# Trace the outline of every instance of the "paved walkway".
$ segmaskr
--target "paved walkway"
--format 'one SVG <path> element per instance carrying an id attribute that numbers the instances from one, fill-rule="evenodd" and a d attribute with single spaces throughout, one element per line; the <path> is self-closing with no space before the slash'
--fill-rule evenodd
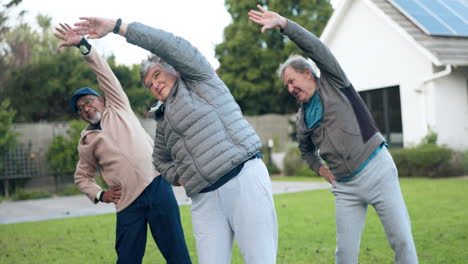
<path id="1" fill-rule="evenodd" d="M 34 200 L 11 202 L 13 201 L 5 201 L 0 204 L 0 224 L 5 224 L 25 222 L 31 222 L 52 219 L 102 214 L 115 212 L 115 208 L 113 204 L 100 203 L 96 204 L 92 204 L 86 196 L 82 195 L 77 196 L 61 197 Z M 272 184 L 274 194 L 286 193 L 328 188 L 330 185 L 325 182 L 297 182 L 273 181 Z M 173 187 L 175 195 L 179 205 L 187 205 L 192 202 L 185 194 L 183 187 Z"/>

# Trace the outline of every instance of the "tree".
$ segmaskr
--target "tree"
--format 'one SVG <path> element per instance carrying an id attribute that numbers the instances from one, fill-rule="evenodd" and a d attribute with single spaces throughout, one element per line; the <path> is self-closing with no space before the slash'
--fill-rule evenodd
<path id="1" fill-rule="evenodd" d="M 261 34 L 259 26 L 249 21 L 247 14 L 249 10 L 256 8 L 250 0 L 226 0 L 226 6 L 234 22 L 224 29 L 224 41 L 216 46 L 215 53 L 217 58 L 220 62 L 218 73 L 229 88 L 245 114 L 290 113 L 297 110 L 297 105 L 279 80 L 276 74 L 279 64 L 283 62 L 292 54 L 304 54 L 289 39 L 276 31 L 271 30 Z M 328 0 L 297 0 L 293 1 L 281 0 L 263 0 L 258 3 L 286 17 L 291 18 L 316 35 L 320 35 L 328 20 L 333 10 Z"/>
<path id="2" fill-rule="evenodd" d="M 20 47 L 11 49 L 11 54 L 15 55 L 16 65 L 10 69 L 9 77 L 5 82 L 5 95 L 10 97 L 12 105 L 17 111 L 16 122 L 33 122 L 42 120 L 53 121 L 71 120 L 74 113 L 69 113 L 69 99 L 73 91 L 82 87 L 91 87 L 102 94 L 98 85 L 95 73 L 89 68 L 78 49 L 63 49 L 58 53 L 57 48 L 59 40 L 52 35 L 50 18 L 45 16 L 38 16 L 37 20 L 42 30 L 38 32 L 33 31 L 29 25 L 21 24 L 7 34 L 5 41 L 9 46 Z M 112 55 L 108 60 L 111 67 L 124 88 L 135 111 L 140 116 L 144 115 L 154 101 L 153 97 L 149 91 L 143 87 L 139 79 L 139 66 L 135 65 L 130 67 L 123 65 L 115 65 L 115 59 Z"/>
<path id="3" fill-rule="evenodd" d="M 64 90 L 68 83 L 78 80 L 75 78 L 69 78 L 63 74 L 72 71 L 74 58 L 72 53 L 66 51 L 58 56 L 57 47 L 58 40 L 52 36 L 51 23 L 51 18 L 46 16 L 39 15 L 36 20 L 43 32 L 37 32 L 32 29 L 31 26 L 21 21 L 17 26 L 8 30 L 2 37 L 4 50 L 9 58 L 7 62 L 8 74 L 2 75 L 3 92 L 6 96 L 10 97 L 12 106 L 17 110 L 17 115 L 15 121 L 37 121 L 47 119 L 51 116 L 51 120 L 58 120 L 69 119 L 62 117 L 70 114 L 62 109 L 67 109 L 68 103 L 66 99 L 69 95 Z M 86 72 L 79 72 L 79 76 L 86 75 Z M 75 54 L 75 60 L 77 62 L 78 54 Z M 60 110 L 55 106 L 61 106 Z"/>
<path id="4" fill-rule="evenodd" d="M 51 52 L 47 56 L 46 53 L 38 60 L 20 67 L 12 71 L 10 80 L 6 89 L 6 94 L 12 98 L 12 105 L 17 106 L 18 115 L 16 119 L 17 122 L 25 122 L 45 120 L 50 121 L 65 120 L 69 120 L 74 117 L 69 108 L 69 100 L 72 93 L 77 89 L 83 87 L 91 87 L 103 95 L 98 85 L 95 73 L 91 70 L 82 57 L 78 49 L 65 49 L 59 54 Z M 143 87 L 139 79 L 139 65 L 134 65 L 130 67 L 123 65 L 116 65 L 114 61 L 114 57 L 109 57 L 109 64 L 122 85 L 129 98 L 131 104 L 134 110 L 138 115 L 143 116 L 154 101 L 154 99 L 149 90 Z"/>
<path id="5" fill-rule="evenodd" d="M 16 132 L 12 131 L 13 121 L 16 111 L 10 108 L 10 100 L 7 98 L 0 102 L 0 171 L 2 171 L 3 167 L 2 161 L 3 155 L 14 148 L 16 144 Z"/>
<path id="6" fill-rule="evenodd" d="M 11 97 L 12 104 L 17 109 L 18 113 L 17 122 L 25 122 L 45 120 L 51 121 L 62 120 L 70 120 L 72 117 L 69 107 L 69 99 L 73 91 L 82 87 L 89 86 L 94 88 L 98 87 L 95 74 L 89 68 L 79 53 L 78 49 L 74 50 L 68 49 L 63 51 L 59 54 L 50 52 L 48 56 L 43 56 L 39 61 L 30 63 L 13 70 L 6 90 L 6 94 Z"/>
<path id="7" fill-rule="evenodd" d="M 116 65 L 114 56 L 112 56 L 107 60 L 112 70 L 120 82 L 128 97 L 133 110 L 138 116 L 146 116 L 147 112 L 151 106 L 155 101 L 154 97 L 148 89 L 143 86 L 140 80 L 140 73 L 139 75 L 140 66 L 136 64 L 131 66 L 121 65 Z"/>
<path id="8" fill-rule="evenodd" d="M 0 175 L 4 174 L 4 166 L 3 162 L 6 154 L 15 147 L 16 143 L 16 133 L 12 130 L 14 115 L 15 117 L 15 111 L 12 109 L 10 109 L 10 103 L 9 99 L 5 99 L 0 102 Z M 8 198 L 9 194 L 9 179 L 5 178 L 3 184 L 4 189 L 4 193 Z"/>
<path id="9" fill-rule="evenodd" d="M 44 15 L 37 15 L 36 20 L 39 30 L 35 30 L 28 24 L 23 21 L 25 11 L 21 11 L 15 26 L 8 26 L 7 22 L 12 9 L 22 1 L 20 0 L 11 0 L 0 6 L 0 91 L 3 97 L 9 97 L 11 101 L 11 107 L 16 110 L 15 122 L 33 122 L 42 120 L 53 121 L 71 120 L 74 113 L 70 113 L 68 101 L 73 91 L 79 88 L 87 86 L 92 87 L 102 94 L 96 80 L 96 76 L 85 62 L 77 49 L 64 49 L 60 52 L 57 51 L 59 40 L 53 36 L 52 18 Z M 139 67 L 135 65 L 129 67 L 124 65 L 115 65 L 115 59 L 112 55 L 109 59 L 109 63 L 125 90 L 136 114 L 143 116 L 155 100 L 150 92 L 141 85 L 139 78 Z"/>
<path id="10" fill-rule="evenodd" d="M 0 92 L 2 92 L 4 88 L 4 84 L 9 75 L 9 71 L 11 67 L 13 55 L 12 57 L 10 53 L 9 47 L 5 42 L 5 35 L 9 32 L 10 28 L 7 24 L 9 17 L 9 12 L 17 5 L 22 1 L 20 0 L 11 0 L 6 3 L 1 5 L 0 16 Z M 20 17 L 25 13 L 24 11 L 20 12 Z M 4 1 L 0 0 L 0 3 Z"/>

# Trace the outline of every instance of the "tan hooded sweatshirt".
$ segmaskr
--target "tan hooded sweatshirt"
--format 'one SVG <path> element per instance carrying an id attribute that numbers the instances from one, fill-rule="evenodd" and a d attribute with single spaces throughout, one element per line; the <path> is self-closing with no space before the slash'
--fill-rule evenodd
<path id="1" fill-rule="evenodd" d="M 80 190 L 87 195 L 92 202 L 96 203 L 95 199 L 97 194 L 102 188 L 96 184 L 94 177 L 99 169 L 104 180 L 109 187 L 118 186 L 122 188 L 122 196 L 116 206 L 117 213 L 121 211 L 131 204 L 153 180 L 159 174 L 154 167 L 152 161 L 153 141 L 147 133 L 132 110 L 127 96 L 124 92 L 118 80 L 105 60 L 92 48 L 90 53 L 84 57 L 87 63 L 96 74 L 98 82 L 106 97 L 106 110 L 102 113 L 101 124 L 101 130 L 92 130 L 90 125 L 82 131 L 78 149 L 80 158 L 75 171 L 75 183 Z"/>

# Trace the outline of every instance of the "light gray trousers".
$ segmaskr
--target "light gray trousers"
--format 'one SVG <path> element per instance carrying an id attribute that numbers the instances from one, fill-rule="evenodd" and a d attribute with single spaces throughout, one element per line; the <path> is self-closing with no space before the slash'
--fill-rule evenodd
<path id="1" fill-rule="evenodd" d="M 361 236 L 365 223 L 368 205 L 372 205 L 375 209 L 384 227 L 388 241 L 395 254 L 395 263 L 408 264 L 418 263 L 418 260 L 411 230 L 411 225 L 409 217 L 401 191 L 398 179 L 398 173 L 393 160 L 388 150 L 384 147 L 364 168 L 348 182 L 336 182 L 336 188 L 330 189 L 335 196 L 336 214 L 336 228 L 337 238 L 336 257 L 335 262 L 338 264 L 349 264 L 358 263 L 358 255 Z"/>
<path id="2" fill-rule="evenodd" d="M 240 173 L 235 177 L 216 190 L 205 193 L 199 193 L 192 196 L 192 205 L 191 209 L 193 230 L 196 241 L 198 259 L 200 264 L 229 264 L 231 260 L 233 244 L 233 238 L 236 237 L 237 244 L 246 264 L 276 264 L 276 259 L 278 239 L 277 221 L 273 198 L 271 183 L 267 169 L 261 159 L 254 159 L 246 162 Z"/>

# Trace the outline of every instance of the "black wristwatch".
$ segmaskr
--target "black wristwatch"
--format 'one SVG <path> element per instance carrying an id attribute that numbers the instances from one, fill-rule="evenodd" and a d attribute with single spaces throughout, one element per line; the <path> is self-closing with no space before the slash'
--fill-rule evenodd
<path id="1" fill-rule="evenodd" d="M 75 45 L 79 48 L 82 55 L 88 55 L 90 52 L 92 47 L 86 39 L 86 38 L 83 37 L 78 45 Z"/>
<path id="2" fill-rule="evenodd" d="M 103 202 L 103 199 L 102 201 L 105 191 L 102 191 L 100 195 L 98 200 L 101 202 Z"/>
<path id="3" fill-rule="evenodd" d="M 118 20 L 117 18 L 116 24 L 113 30 L 113 33 L 118 34 L 119 34 L 120 27 L 122 22 L 123 21 L 119 18 Z"/>

